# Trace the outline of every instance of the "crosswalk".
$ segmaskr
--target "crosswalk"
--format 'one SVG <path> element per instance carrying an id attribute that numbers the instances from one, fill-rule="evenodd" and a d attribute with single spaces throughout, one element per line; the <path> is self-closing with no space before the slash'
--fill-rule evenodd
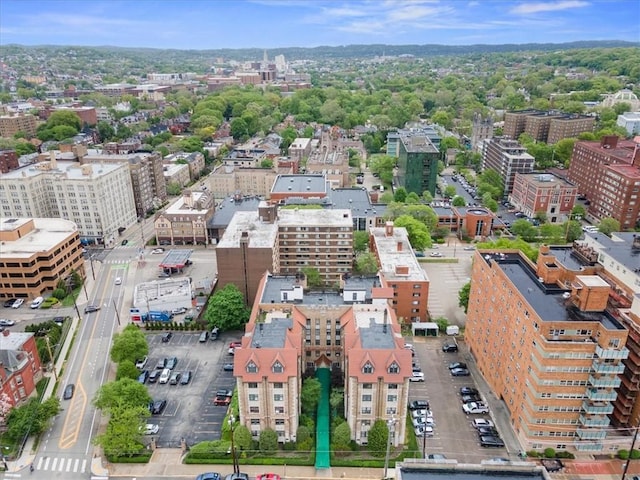
<path id="1" fill-rule="evenodd" d="M 44 456 L 37 459 L 34 463 L 35 469 L 40 472 L 43 471 L 75 473 L 87 473 L 88 462 L 86 458 L 53 457 Z"/>

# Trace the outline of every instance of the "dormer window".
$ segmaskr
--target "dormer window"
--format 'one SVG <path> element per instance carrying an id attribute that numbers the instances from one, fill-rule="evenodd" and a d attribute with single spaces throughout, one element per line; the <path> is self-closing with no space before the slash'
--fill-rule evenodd
<path id="1" fill-rule="evenodd" d="M 247 365 L 246 369 L 247 373 L 256 373 L 258 372 L 258 368 L 254 361 L 250 361 Z"/>
<path id="2" fill-rule="evenodd" d="M 277 361 L 273 364 L 272 368 L 272 372 L 275 373 L 282 373 L 283 371 L 283 365 L 278 361 Z"/>
<path id="3" fill-rule="evenodd" d="M 396 374 L 399 373 L 399 365 L 395 362 L 394 362 L 389 366 L 388 371 L 388 373 L 392 374 Z"/>
<path id="4" fill-rule="evenodd" d="M 373 369 L 374 371 L 372 364 L 369 362 L 367 362 L 363 367 L 362 372 L 366 374 L 370 374 L 373 373 Z"/>

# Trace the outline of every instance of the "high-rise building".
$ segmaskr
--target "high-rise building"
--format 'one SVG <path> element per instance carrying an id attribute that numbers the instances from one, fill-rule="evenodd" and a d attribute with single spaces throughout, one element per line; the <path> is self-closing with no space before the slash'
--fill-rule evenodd
<path id="1" fill-rule="evenodd" d="M 136 211 L 130 174 L 127 166 L 119 164 L 88 164 L 80 165 L 76 162 L 66 161 L 58 161 L 53 154 L 51 160 L 15 170 L 0 175 L 0 203 L 3 217 L 21 217 L 62 218 L 74 222 L 78 227 L 82 242 L 96 243 L 112 245 L 121 230 L 135 224 L 138 217 Z"/>
<path id="2" fill-rule="evenodd" d="M 503 400 L 516 433 L 525 449 L 543 450 L 548 447 L 565 449 L 572 447 L 579 451 L 608 451 L 610 417 L 620 381 L 629 352 L 626 346 L 628 330 L 607 307 L 612 286 L 596 273 L 597 267 L 577 261 L 563 249 L 553 249 L 543 246 L 535 265 L 520 251 L 501 251 L 479 250 L 474 257 L 465 338 L 479 369 L 495 395 Z"/>
<path id="3" fill-rule="evenodd" d="M 575 138 L 580 134 L 586 132 L 592 132 L 595 122 L 595 118 L 591 116 L 575 114 L 567 114 L 557 111 L 543 111 L 529 109 L 525 110 L 508 112 L 505 115 L 505 121 L 503 131 L 504 136 L 513 139 L 517 140 L 522 133 L 530 135 L 535 141 L 553 144 L 564 138 Z"/>
<path id="4" fill-rule="evenodd" d="M 473 118 L 472 133 L 471 146 L 474 151 L 479 151 L 481 142 L 484 140 L 493 138 L 494 129 L 493 126 L 493 121 L 492 117 L 484 117 L 479 113 L 475 113 Z"/>
<path id="5" fill-rule="evenodd" d="M 640 145 L 632 141 L 622 140 L 615 136 L 607 136 L 602 138 L 600 142 L 588 141 L 578 141 L 574 146 L 567 176 L 570 181 L 576 185 L 580 194 L 585 196 L 590 203 L 587 210 L 587 219 L 593 222 L 598 222 L 604 218 L 613 218 L 619 221 L 622 230 L 634 228 L 640 220 L 640 204 L 638 200 L 640 193 Z"/>
<path id="6" fill-rule="evenodd" d="M 391 136 L 393 141 L 397 137 L 397 154 L 398 158 L 397 165 L 396 183 L 398 187 L 404 187 L 408 193 L 414 192 L 420 196 L 427 190 L 434 196 L 436 187 L 439 161 L 441 157 L 439 149 L 432 141 L 427 134 L 419 129 L 401 130 Z"/>
<path id="7" fill-rule="evenodd" d="M 36 117 L 30 114 L 17 114 L 19 115 L 0 116 L 0 137 L 12 138 L 16 133 L 23 132 L 29 137 L 35 136 L 38 123 L 38 121 Z"/>
<path id="8" fill-rule="evenodd" d="M 544 213 L 549 223 L 562 223 L 567 220 L 574 206 L 577 195 L 577 186 L 550 173 L 516 173 L 512 192 L 509 196 L 509 202 L 516 208 L 531 218 L 540 213 Z"/>
<path id="9" fill-rule="evenodd" d="M 516 173 L 530 173 L 533 169 L 535 158 L 526 152 L 526 148 L 519 144 L 517 140 L 512 140 L 501 137 L 496 137 L 492 139 L 484 142 L 483 157 L 483 169 L 492 169 L 500 175 L 504 182 L 504 195 L 510 194 L 512 190 Z"/>

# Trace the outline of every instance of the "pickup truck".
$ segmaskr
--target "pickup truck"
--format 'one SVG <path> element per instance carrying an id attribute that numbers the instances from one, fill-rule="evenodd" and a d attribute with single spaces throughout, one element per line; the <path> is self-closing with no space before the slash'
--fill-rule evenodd
<path id="1" fill-rule="evenodd" d="M 214 400 L 214 405 L 217 406 L 227 406 L 230 404 L 233 393 L 231 390 L 219 390 L 216 392 L 216 396 Z"/>
<path id="2" fill-rule="evenodd" d="M 480 402 L 471 402 L 463 404 L 462 408 L 465 414 L 482 414 L 489 413 L 489 408 L 486 403 Z"/>

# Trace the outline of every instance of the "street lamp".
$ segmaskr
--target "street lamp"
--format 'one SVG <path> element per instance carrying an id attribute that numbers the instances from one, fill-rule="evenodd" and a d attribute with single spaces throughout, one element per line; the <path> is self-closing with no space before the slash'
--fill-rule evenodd
<path id="1" fill-rule="evenodd" d="M 392 417 L 387 420 L 388 432 L 388 437 L 386 453 L 385 458 L 384 469 L 383 480 L 387 480 L 389 458 L 390 454 L 390 448 L 392 440 L 392 432 L 395 437 L 395 428 L 396 418 Z"/>
<path id="2" fill-rule="evenodd" d="M 228 423 L 230 427 L 231 435 L 231 450 L 233 465 L 233 470 L 234 474 L 239 473 L 239 467 L 235 449 L 234 438 L 234 427 L 235 417 L 231 414 L 228 418 Z"/>

